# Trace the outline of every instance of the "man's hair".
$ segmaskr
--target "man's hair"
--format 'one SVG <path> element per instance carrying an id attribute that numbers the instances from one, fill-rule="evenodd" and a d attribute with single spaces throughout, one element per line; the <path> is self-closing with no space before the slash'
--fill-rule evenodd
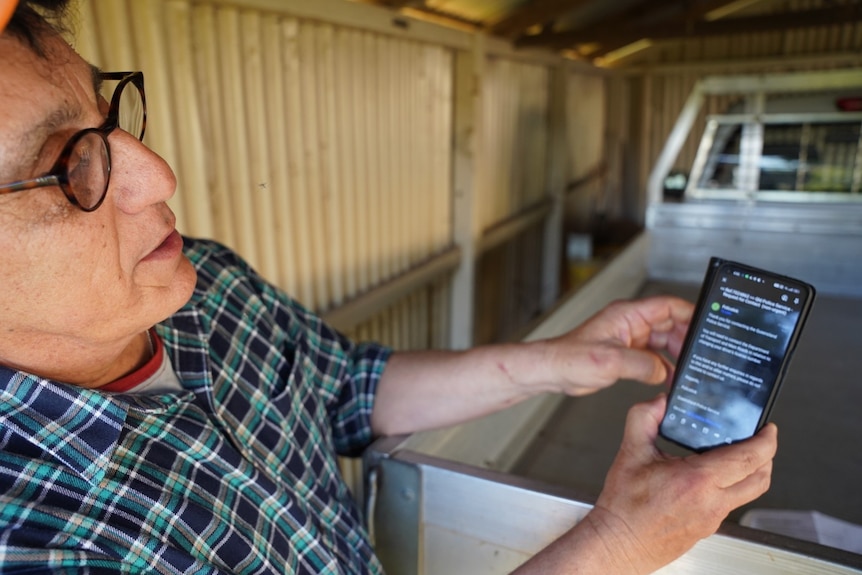
<path id="1" fill-rule="evenodd" d="M 40 38 L 47 33 L 56 33 L 61 34 L 66 31 L 62 23 L 70 0 L 20 0 L 18 5 L 3 34 L 7 34 L 18 38 L 27 44 L 39 55 L 43 55 Z"/>

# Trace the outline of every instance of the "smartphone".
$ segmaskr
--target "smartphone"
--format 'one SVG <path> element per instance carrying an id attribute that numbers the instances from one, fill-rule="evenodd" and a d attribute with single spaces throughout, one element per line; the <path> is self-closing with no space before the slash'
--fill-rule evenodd
<path id="1" fill-rule="evenodd" d="M 666 411 L 660 426 L 660 435 L 670 441 L 697 452 L 740 441 L 750 437 L 765 425 L 815 297 L 814 287 L 802 281 L 735 262 L 712 258 L 707 269 L 694 314 L 678 359 Z"/>

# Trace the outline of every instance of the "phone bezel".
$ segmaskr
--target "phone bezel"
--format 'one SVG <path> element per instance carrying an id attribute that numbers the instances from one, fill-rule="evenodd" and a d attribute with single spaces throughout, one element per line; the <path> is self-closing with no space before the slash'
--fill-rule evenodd
<path id="1" fill-rule="evenodd" d="M 810 284 L 801 280 L 745 264 L 712 256 L 709 262 L 688 331 L 676 363 L 681 366 L 687 359 L 694 344 L 696 328 L 701 322 L 702 315 L 707 312 L 706 307 L 708 297 L 712 290 L 720 271 L 724 268 L 730 268 L 766 277 L 771 281 L 789 282 L 803 289 L 805 294 L 802 306 L 799 311 L 799 318 L 789 339 L 787 348 L 776 373 L 776 378 L 755 428 L 755 434 L 767 423 L 803 329 L 811 310 L 816 294 L 815 288 Z M 694 447 L 666 433 L 667 411 L 662 418 L 659 428 L 659 435 L 664 439 L 693 452 L 701 452 L 727 445 L 726 442 L 704 447 Z M 667 401 L 668 407 L 679 385 L 679 371 L 675 370 Z M 731 443 L 737 443 L 748 438 L 742 438 Z"/>

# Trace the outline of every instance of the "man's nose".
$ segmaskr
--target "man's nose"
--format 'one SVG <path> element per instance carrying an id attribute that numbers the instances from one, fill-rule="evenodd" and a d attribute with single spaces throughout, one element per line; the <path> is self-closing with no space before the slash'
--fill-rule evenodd
<path id="1" fill-rule="evenodd" d="M 135 137 L 121 130 L 115 130 L 109 137 L 111 152 L 111 170 L 108 196 L 123 212 L 136 213 L 150 205 L 165 202 L 173 196 L 176 190 L 177 180 L 173 171 L 164 159 Z"/>

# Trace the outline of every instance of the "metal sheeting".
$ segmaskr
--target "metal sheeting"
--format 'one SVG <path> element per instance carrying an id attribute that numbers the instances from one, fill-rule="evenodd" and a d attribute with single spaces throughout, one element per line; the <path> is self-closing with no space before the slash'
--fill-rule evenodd
<path id="1" fill-rule="evenodd" d="M 481 256 L 477 262 L 475 308 L 474 341 L 480 343 L 510 340 L 528 321 L 539 313 L 542 271 L 542 231 L 550 206 L 547 185 L 551 70 L 545 66 L 492 57 L 485 64 L 482 84 L 481 145 L 477 155 L 477 179 L 474 209 L 476 224 L 483 235 L 477 245 Z"/>
<path id="2" fill-rule="evenodd" d="M 347 336 L 356 341 L 375 340 L 398 342 L 400 348 L 407 349 L 446 348 L 448 343 L 446 336 L 447 330 L 445 325 L 437 325 L 440 320 L 444 322 L 449 304 L 448 276 L 398 301 L 389 308 L 378 314 L 372 319 L 365 322 L 346 332 Z"/>
<path id="3" fill-rule="evenodd" d="M 451 143 L 453 56 L 452 49 L 350 28 L 290 17 L 288 2 L 282 13 L 183 0 L 80 0 L 79 52 L 106 70 L 143 69 L 146 76 L 149 113 L 146 143 L 166 159 L 178 176 L 178 193 L 171 201 L 182 233 L 216 239 L 236 249 L 263 275 L 315 310 L 327 310 L 413 267 L 451 245 Z M 402 347 L 421 345 L 419 337 L 395 326 L 433 324 L 423 341 L 441 344 L 447 311 L 438 309 L 448 286 L 439 283 L 395 305 L 378 320 L 356 329 L 360 335 Z"/>
<path id="4" fill-rule="evenodd" d="M 522 63 L 502 58 L 490 58 L 486 65 L 483 86 L 482 148 L 480 154 L 478 171 L 480 175 L 476 201 L 477 216 L 480 228 L 484 230 L 534 204 L 546 197 L 546 185 L 550 73 L 546 66 Z"/>
<path id="5" fill-rule="evenodd" d="M 608 123 L 619 119 L 607 113 L 609 92 L 606 78 L 600 75 L 572 72 L 567 75 L 568 86 L 567 91 L 571 96 L 566 103 L 566 113 L 569 149 L 569 164 L 570 169 L 566 179 L 573 181 L 583 178 L 605 161 L 605 134 L 606 116 Z"/>
<path id="6" fill-rule="evenodd" d="M 286 14 L 178 0 L 81 0 L 78 49 L 84 57 L 108 70 L 143 69 L 146 75 L 149 112 L 146 143 L 166 159 L 178 176 L 178 192 L 171 202 L 183 234 L 214 238 L 236 249 L 265 276 L 309 307 L 325 311 L 415 267 L 452 244 L 451 140 L 453 107 L 453 50 L 355 29 L 296 19 Z M 449 275 L 404 297 L 346 334 L 355 340 L 377 340 L 400 349 L 442 348 L 448 346 Z M 362 487 L 358 461 L 340 460 L 347 483 L 356 491 Z"/>
<path id="7" fill-rule="evenodd" d="M 609 194 L 610 188 L 604 176 L 594 176 L 603 173 L 609 155 L 613 150 L 608 149 L 609 131 L 624 122 L 625 114 L 611 113 L 613 102 L 610 98 L 622 92 L 609 89 L 608 80 L 604 75 L 579 73 L 572 71 L 566 75 L 568 97 L 566 101 L 567 167 L 566 182 L 581 182 L 578 186 L 572 188 L 566 200 L 566 224 L 570 229 L 589 230 L 597 213 L 604 213 L 612 204 Z"/>

